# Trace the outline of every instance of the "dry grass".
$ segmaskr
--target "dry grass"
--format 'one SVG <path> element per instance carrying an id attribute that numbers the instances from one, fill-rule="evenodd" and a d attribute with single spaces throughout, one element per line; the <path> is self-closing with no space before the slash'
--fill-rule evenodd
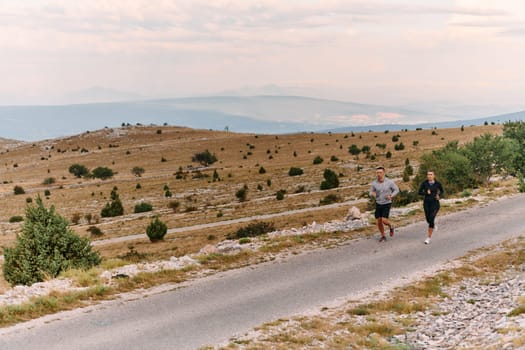
<path id="1" fill-rule="evenodd" d="M 78 214 L 81 219 L 79 225 L 71 225 L 72 229 L 82 235 L 90 236 L 87 230 L 93 224 L 103 231 L 102 237 L 91 237 L 92 241 L 143 233 L 153 216 L 158 215 L 170 229 L 264 214 L 281 213 L 293 209 L 318 207 L 320 200 L 332 192 L 345 201 L 359 198 L 367 191 L 374 176 L 373 168 L 380 163 L 388 169 L 388 175 L 397 179 L 401 188 L 409 187 L 399 179 L 407 157 L 415 167 L 421 154 L 440 147 L 453 139 L 465 143 L 484 133 L 501 134 L 501 125 L 472 127 L 438 130 L 436 136 L 429 130 L 384 133 L 374 132 L 339 134 L 315 134 L 267 135 L 241 134 L 165 126 L 144 127 L 140 126 L 93 131 L 74 136 L 31 143 L 0 142 L 0 163 L 4 168 L 0 174 L 0 194 L 4 204 L 0 217 L 0 247 L 11 246 L 23 223 L 8 223 L 12 216 L 23 215 L 28 199 L 41 196 L 47 206 L 53 205 L 59 214 L 69 219 Z M 122 243 L 109 243 L 97 246 L 104 260 L 119 264 L 141 261 L 151 261 L 198 252 L 206 244 L 215 243 L 245 224 L 226 224 L 217 228 L 192 230 L 168 235 L 163 242 L 151 243 L 146 237 Z M 275 217 L 271 220 L 277 228 L 301 227 L 314 221 L 323 222 L 342 218 L 348 208 L 343 206 Z M 324 240 L 347 239 L 359 234 L 372 234 L 371 228 L 354 233 L 278 239 L 268 244 L 261 254 L 298 249 L 312 243 L 325 245 Z M 76 178 L 68 172 L 69 166 L 76 163 L 82 164 L 91 169 L 106 165 L 118 173 L 113 178 L 103 181 Z M 86 215 L 97 217 L 116 185 L 125 208 L 125 216 L 101 219 L 97 222 L 87 223 Z M 339 189 L 319 191 L 324 168 L 329 168 L 342 175 Z M 207 149 L 218 156 L 219 161 L 208 168 L 201 168 L 192 159 L 193 154 Z M 375 161 L 350 155 L 347 148 L 353 144 L 370 147 L 377 157 Z M 147 213 L 133 214 L 134 205 L 143 200 L 153 204 L 154 210 Z M 248 188 L 248 200 L 240 203 L 234 193 L 245 184 Z M 394 151 L 393 134 L 398 134 L 406 147 L 403 151 Z M 304 175 L 289 177 L 288 172 L 291 166 L 304 168 Z M 130 171 L 135 165 L 146 169 L 142 177 L 136 177 Z M 400 225 L 420 219 L 421 212 L 402 219 Z M 168 207 L 171 200 L 181 202 L 177 213 Z M 22 186 L 27 194 L 13 195 L 14 185 Z M 275 194 L 280 189 L 287 191 L 284 200 L 277 200 Z M 163 196 L 166 184 L 174 195 L 171 199 Z M 313 159 L 320 155 L 325 161 L 319 165 L 313 165 Z M 215 169 L 222 180 L 214 183 L 211 177 Z M 181 167 L 186 179 L 177 179 L 175 175 Z M 0 292 L 8 287 L 0 275 Z M 44 180 L 53 177 L 56 183 L 44 185 Z M 251 262 L 261 261 L 261 256 L 248 257 Z M 390 150 L 394 156 L 386 160 L 385 153 Z M 382 143 L 387 145 L 385 151 L 375 146 Z M 267 171 L 263 174 L 258 173 L 261 166 Z M 199 170 L 205 177 L 195 178 Z M 45 198 L 44 190 L 48 190 L 52 193 Z M 329 161 L 334 155 L 339 161 Z M 443 211 L 458 209 L 444 207 Z M 185 211 L 192 206 L 195 211 Z"/>

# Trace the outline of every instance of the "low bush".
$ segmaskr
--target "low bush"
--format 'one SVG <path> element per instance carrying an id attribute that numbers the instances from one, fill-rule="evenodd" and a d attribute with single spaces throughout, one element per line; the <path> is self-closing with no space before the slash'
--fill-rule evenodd
<path id="1" fill-rule="evenodd" d="M 147 202 L 142 202 L 137 204 L 136 204 L 134 208 L 134 213 L 137 213 L 148 212 L 153 210 L 153 205 Z"/>
<path id="2" fill-rule="evenodd" d="M 14 223 L 21 222 L 24 220 L 22 216 L 16 215 L 17 216 L 12 216 L 9 220 L 10 223 Z"/>
<path id="3" fill-rule="evenodd" d="M 275 231 L 274 223 L 264 222 L 255 222 L 247 225 L 247 226 L 239 228 L 236 232 L 228 234 L 227 237 L 229 239 L 238 239 L 246 237 L 254 237 L 262 235 L 269 232 Z"/>
<path id="4" fill-rule="evenodd" d="M 15 187 L 14 185 L 13 191 L 15 195 L 25 194 L 25 190 L 20 186 L 16 185 Z"/>
<path id="5" fill-rule="evenodd" d="M 177 212 L 179 210 L 180 206 L 180 202 L 178 201 L 173 200 L 168 203 L 168 208 L 172 209 L 174 211 L 172 212 Z"/>
<path id="6" fill-rule="evenodd" d="M 200 163 L 201 165 L 206 166 L 210 165 L 214 163 L 218 160 L 215 154 L 211 154 L 208 149 L 204 151 L 199 153 L 197 153 L 192 157 L 192 161 L 196 161 Z"/>
<path id="7" fill-rule="evenodd" d="M 329 194 L 320 200 L 320 205 L 326 205 L 336 203 L 340 201 L 341 200 L 340 197 L 335 194 Z"/>
<path id="8" fill-rule="evenodd" d="M 91 172 L 91 176 L 94 178 L 98 178 L 103 180 L 108 179 L 114 176 L 115 172 L 111 169 L 106 167 L 97 167 Z"/>
<path id="9" fill-rule="evenodd" d="M 46 185 L 54 184 L 56 182 L 56 178 L 52 177 L 47 177 L 49 178 L 44 179 L 43 184 Z"/>
<path id="10" fill-rule="evenodd" d="M 103 233 L 101 229 L 96 226 L 91 226 L 86 230 L 93 236 L 98 237 L 103 235 Z"/>
<path id="11" fill-rule="evenodd" d="M 246 201 L 247 197 L 247 194 L 248 190 L 247 185 L 244 185 L 242 188 L 237 191 L 236 191 L 235 195 L 240 202 L 242 202 Z"/>
<path id="12" fill-rule="evenodd" d="M 393 201 L 393 205 L 396 206 L 405 206 L 411 203 L 416 202 L 420 200 L 420 198 L 416 191 L 401 190 L 394 198 Z"/>
<path id="13" fill-rule="evenodd" d="M 304 172 L 302 168 L 295 167 L 291 167 L 289 170 L 288 175 L 291 176 L 298 176 L 303 174 Z"/>

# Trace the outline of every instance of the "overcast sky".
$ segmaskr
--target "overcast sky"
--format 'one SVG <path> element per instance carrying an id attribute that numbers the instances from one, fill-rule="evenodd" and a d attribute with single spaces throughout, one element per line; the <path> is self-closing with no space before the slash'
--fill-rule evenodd
<path id="1" fill-rule="evenodd" d="M 135 93 L 150 97 L 190 96 L 271 84 L 286 87 L 298 87 L 330 97 L 348 101 L 384 104 L 438 102 L 480 104 L 523 104 L 525 85 L 525 2 L 520 0 L 424 0 L 343 1 L 331 0 L 273 0 L 261 1 L 239 0 L 77 0 L 0 0 L 0 104 L 48 103 L 67 93 L 97 86 Z"/>

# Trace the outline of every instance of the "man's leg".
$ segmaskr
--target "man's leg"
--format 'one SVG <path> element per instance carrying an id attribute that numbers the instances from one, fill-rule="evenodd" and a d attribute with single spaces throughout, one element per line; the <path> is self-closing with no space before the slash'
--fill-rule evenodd
<path id="1" fill-rule="evenodd" d="M 377 226 L 379 231 L 382 237 L 383 235 L 384 237 L 384 231 L 383 218 L 381 217 L 379 217 L 375 220 L 377 220 Z"/>

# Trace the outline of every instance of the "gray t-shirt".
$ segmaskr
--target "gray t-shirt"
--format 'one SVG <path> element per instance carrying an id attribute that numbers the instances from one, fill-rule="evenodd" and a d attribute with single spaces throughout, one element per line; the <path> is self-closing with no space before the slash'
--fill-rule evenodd
<path id="1" fill-rule="evenodd" d="M 393 202 L 389 199 L 387 199 L 387 195 L 390 195 L 392 197 L 396 196 L 399 192 L 398 186 L 391 180 L 385 176 L 383 182 L 379 182 L 377 179 L 373 181 L 369 192 L 372 196 L 372 192 L 376 192 L 376 203 L 381 205 Z"/>

